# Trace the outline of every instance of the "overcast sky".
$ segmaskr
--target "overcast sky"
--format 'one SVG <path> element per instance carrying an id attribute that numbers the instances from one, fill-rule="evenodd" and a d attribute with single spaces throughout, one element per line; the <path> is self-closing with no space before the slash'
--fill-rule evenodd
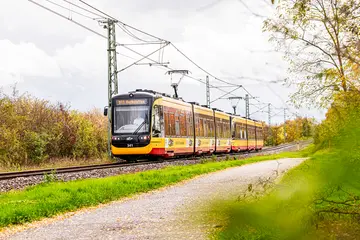
<path id="1" fill-rule="evenodd" d="M 181 1 L 159 0 L 86 0 L 91 4 L 124 22 L 157 36 L 170 41 L 202 67 L 217 77 L 236 84 L 243 84 L 260 102 L 270 103 L 279 108 L 284 107 L 289 95 L 296 89 L 285 87 L 278 83 L 271 83 L 286 78 L 287 64 L 268 41 L 269 35 L 262 32 L 263 16 L 272 16 L 275 6 L 271 6 L 269 0 L 185 0 Z M 6 92 L 16 82 L 20 92 L 28 92 L 35 96 L 53 101 L 60 101 L 68 103 L 75 109 L 85 111 L 94 107 L 103 108 L 107 102 L 107 40 L 96 35 L 25 0 L 15 0 L 0 2 L 0 85 Z M 145 88 L 163 92 L 172 93 L 169 75 L 165 75 L 166 70 L 155 66 L 137 65 L 119 73 L 119 92 L 123 93 L 139 88 Z M 170 62 L 169 67 L 176 69 L 188 69 L 192 77 L 205 79 L 206 74 L 183 57 L 172 47 L 166 47 L 162 58 L 157 54 L 153 54 L 152 59 Z M 205 85 L 185 77 L 179 85 L 179 93 L 186 101 L 195 101 L 205 105 Z M 106 31 L 95 21 L 61 8 L 45 0 L 34 0 L 105 35 Z M 140 57 L 122 47 L 118 47 L 118 66 L 119 70 Z M 290 112 L 297 112 L 304 116 L 323 118 L 324 112 L 313 109 L 305 109 L 295 110 L 291 108 Z M 117 41 L 121 43 L 133 43 L 138 41 L 124 33 L 121 29 L 117 28 Z M 229 100 L 218 100 L 211 105 L 229 112 L 232 108 Z M 133 49 L 147 55 L 159 46 L 132 46 Z M 91 15 L 61 0 L 50 0 L 55 3 L 87 15 Z M 282 110 L 273 108 L 273 114 L 282 112 L 273 118 L 273 122 L 283 122 Z M 257 112 L 250 117 L 267 121 L 267 113 Z M 214 100 L 222 95 L 222 91 L 211 89 L 211 99 Z M 240 101 L 236 110 L 244 116 L 244 102 Z M 218 86 L 225 85 L 210 77 L 210 84 Z M 265 105 L 257 106 L 251 105 L 250 112 L 255 112 Z M 239 96 L 245 96 L 244 90 L 240 89 L 233 93 Z M 68 1 L 83 6 L 78 0 Z M 150 39 L 133 31 L 138 37 Z M 174 75 L 172 80 L 178 80 L 179 76 Z M 254 105 L 258 102 L 252 99 Z M 150 62 L 144 59 L 143 63 Z"/>

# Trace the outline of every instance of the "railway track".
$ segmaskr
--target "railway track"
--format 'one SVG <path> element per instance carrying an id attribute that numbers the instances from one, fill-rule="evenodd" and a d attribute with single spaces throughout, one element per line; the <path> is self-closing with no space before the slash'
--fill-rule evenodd
<path id="1" fill-rule="evenodd" d="M 158 161 L 142 161 L 134 163 L 119 162 L 115 163 L 103 164 L 82 166 L 68 167 L 52 169 L 30 170 L 26 171 L 14 172 L 10 172 L 0 173 L 0 180 L 6 180 L 21 177 L 29 177 L 55 173 L 55 174 L 62 173 L 71 173 L 101 169 L 114 168 L 150 164 L 159 163 L 167 161 L 174 161 L 191 159 L 192 160 L 196 159 L 209 158 L 209 156 L 203 156 L 199 157 L 192 157 L 180 158 Z M 288 143 L 290 144 L 285 144 L 278 146 L 265 148 L 261 151 L 257 152 L 245 152 L 239 153 L 225 154 L 215 155 L 219 158 L 226 158 L 226 156 L 242 156 L 242 158 L 253 157 L 251 156 L 262 155 L 268 152 L 275 152 L 281 150 L 285 150 L 292 147 L 296 146 L 296 143 Z M 304 141 L 302 144 L 306 144 Z"/>

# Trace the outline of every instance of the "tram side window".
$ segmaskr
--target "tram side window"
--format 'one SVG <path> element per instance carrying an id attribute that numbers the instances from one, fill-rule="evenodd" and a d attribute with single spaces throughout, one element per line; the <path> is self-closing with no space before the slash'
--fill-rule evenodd
<path id="1" fill-rule="evenodd" d="M 154 137 L 162 137 L 164 136 L 163 121 L 163 107 L 160 105 L 154 105 L 153 114 L 153 118 L 152 135 Z"/>
<path id="2" fill-rule="evenodd" d="M 177 111 L 175 114 L 175 134 L 176 136 L 180 136 L 180 128 L 179 115 Z"/>
<path id="3" fill-rule="evenodd" d="M 216 137 L 219 138 L 221 137 L 222 132 L 221 128 L 222 130 L 222 126 L 220 121 L 218 120 L 220 119 L 216 119 L 216 125 L 215 123 L 216 127 L 215 125 L 216 129 Z"/>
<path id="4" fill-rule="evenodd" d="M 222 133 L 223 138 L 227 138 L 227 129 L 228 131 L 227 126 L 227 124 L 224 120 L 222 124 L 223 126 L 223 135 Z"/>
<path id="5" fill-rule="evenodd" d="M 204 121 L 200 116 L 199 123 L 200 121 L 199 127 L 200 129 L 199 136 L 203 137 L 204 135 Z"/>
<path id="6" fill-rule="evenodd" d="M 189 136 L 193 136 L 193 124 L 191 112 L 187 112 L 186 114 L 187 128 L 187 135 Z"/>
<path id="7" fill-rule="evenodd" d="M 211 137 L 215 137 L 215 123 L 213 118 L 212 117 L 211 122 L 212 133 Z"/>
<path id="8" fill-rule="evenodd" d="M 180 136 L 184 137 L 185 135 L 186 137 L 186 120 L 185 115 L 182 111 L 179 115 L 180 131 Z"/>
<path id="9" fill-rule="evenodd" d="M 223 137 L 223 125 L 221 120 L 219 119 L 217 124 L 218 126 L 218 130 L 219 128 L 218 133 L 218 137 L 221 138 Z"/>
<path id="10" fill-rule="evenodd" d="M 253 130 L 252 126 L 248 126 L 249 132 L 249 139 L 253 139 Z"/>
<path id="11" fill-rule="evenodd" d="M 204 118 L 204 136 L 207 137 L 209 136 L 209 126 L 208 119 Z"/>
<path id="12" fill-rule="evenodd" d="M 230 125 L 230 121 L 226 121 L 225 123 L 225 127 L 226 131 L 225 134 L 226 138 L 231 138 L 231 132 Z"/>
<path id="13" fill-rule="evenodd" d="M 226 127 L 226 123 L 224 122 L 222 122 L 222 138 L 226 138 L 226 129 L 227 131 Z"/>
<path id="14" fill-rule="evenodd" d="M 199 136 L 200 132 L 199 125 L 199 120 L 198 116 L 195 115 L 195 135 L 198 136 Z"/>
<path id="15" fill-rule="evenodd" d="M 248 139 L 248 135 L 246 127 L 246 124 L 243 124 L 243 137 L 244 139 Z"/>
<path id="16" fill-rule="evenodd" d="M 213 137 L 213 123 L 211 122 L 214 122 L 210 119 L 208 119 L 208 135 L 209 137 Z"/>
<path id="17" fill-rule="evenodd" d="M 240 139 L 243 139 L 244 138 L 243 129 L 243 125 L 241 122 L 239 125 L 239 133 Z"/>
<path id="18" fill-rule="evenodd" d="M 170 123 L 169 116 L 168 112 L 165 112 L 164 114 L 165 130 L 165 135 L 168 136 L 170 135 Z"/>
<path id="19" fill-rule="evenodd" d="M 170 134 L 171 136 L 175 136 L 176 135 L 175 130 L 175 118 L 174 113 L 169 113 L 170 130 Z"/>

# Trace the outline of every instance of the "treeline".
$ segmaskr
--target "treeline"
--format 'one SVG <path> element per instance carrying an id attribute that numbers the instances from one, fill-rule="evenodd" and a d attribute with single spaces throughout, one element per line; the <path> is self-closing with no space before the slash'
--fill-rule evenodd
<path id="1" fill-rule="evenodd" d="M 264 130 L 264 144 L 267 146 L 277 145 L 281 144 L 309 138 L 313 136 L 316 123 L 314 118 L 298 117 L 292 120 L 287 120 L 285 124 L 272 125 L 269 129 L 269 125 L 265 125 Z"/>
<path id="2" fill-rule="evenodd" d="M 52 158 L 79 158 L 102 157 L 106 151 L 107 138 L 106 131 L 106 119 L 99 110 L 95 109 L 84 113 L 72 110 L 68 106 L 61 103 L 53 104 L 48 101 L 39 99 L 26 94 L 18 95 L 15 90 L 13 95 L 7 95 L 0 92 L 0 164 L 4 166 L 12 166 L 38 164 Z"/>
<path id="3" fill-rule="evenodd" d="M 360 127 L 360 90 L 352 90 L 335 95 L 334 100 L 326 115 L 326 119 L 315 128 L 314 141 L 318 148 L 321 149 L 325 148 L 349 150 L 351 152 L 355 154 L 356 152 L 360 153 L 359 145 L 360 145 L 359 139 Z"/>

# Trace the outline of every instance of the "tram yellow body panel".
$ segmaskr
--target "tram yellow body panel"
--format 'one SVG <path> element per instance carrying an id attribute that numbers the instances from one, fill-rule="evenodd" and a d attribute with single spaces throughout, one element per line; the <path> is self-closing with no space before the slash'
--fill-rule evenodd
<path id="1" fill-rule="evenodd" d="M 234 139 L 236 140 L 232 140 L 231 143 L 232 146 L 236 146 L 247 147 L 247 140 L 245 139 Z"/>
<path id="2" fill-rule="evenodd" d="M 145 155 L 149 154 L 152 150 L 153 149 L 151 142 L 149 145 L 142 147 L 128 147 L 130 148 L 122 147 L 116 147 L 112 145 L 111 148 L 113 154 L 116 155 Z"/>

